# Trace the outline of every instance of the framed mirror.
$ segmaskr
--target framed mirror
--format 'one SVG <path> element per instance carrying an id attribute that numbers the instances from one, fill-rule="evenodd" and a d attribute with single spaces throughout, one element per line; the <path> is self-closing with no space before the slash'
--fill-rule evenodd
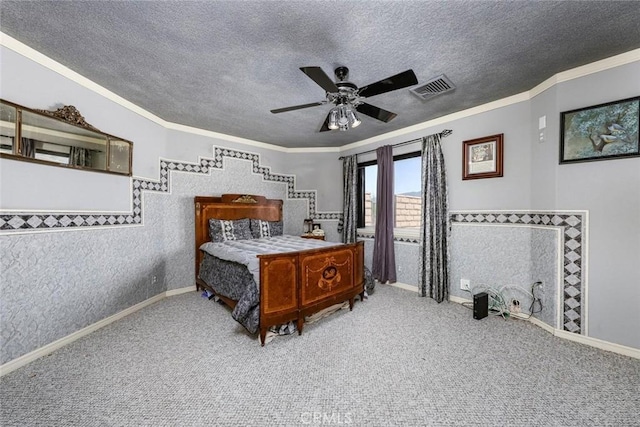
<path id="1" fill-rule="evenodd" d="M 5 154 L 13 154 L 16 131 L 16 124 L 17 120 L 16 113 L 16 109 L 11 106 L 0 102 L 0 153 Z"/>
<path id="2" fill-rule="evenodd" d="M 0 157 L 52 165 L 131 176 L 132 152 L 132 142 L 102 132 L 87 123 L 77 110 L 72 106 L 66 106 L 54 111 L 34 110 L 0 99 Z"/>

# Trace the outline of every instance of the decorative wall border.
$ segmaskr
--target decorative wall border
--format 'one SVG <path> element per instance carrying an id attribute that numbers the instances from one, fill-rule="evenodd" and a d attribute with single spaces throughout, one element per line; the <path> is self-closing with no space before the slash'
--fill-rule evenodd
<path id="1" fill-rule="evenodd" d="M 199 163 L 191 163 L 160 158 L 160 180 L 132 178 L 132 211 L 128 213 L 11 213 L 0 213 L 0 234 L 9 234 L 27 231 L 35 232 L 58 231 L 83 228 L 93 229 L 117 226 L 143 225 L 143 191 L 170 193 L 171 185 L 171 172 L 176 171 L 185 173 L 208 174 L 214 169 L 223 170 L 225 158 L 239 159 L 252 162 L 252 173 L 262 175 L 264 181 L 286 184 L 287 188 L 287 199 L 292 200 L 306 199 L 308 203 L 308 217 L 317 220 L 342 221 L 342 212 L 317 212 L 317 190 L 296 190 L 295 175 L 272 173 L 270 167 L 260 165 L 260 154 L 214 146 L 213 158 L 199 158 Z M 586 323 L 583 318 L 583 308 L 586 304 L 586 283 L 583 271 L 583 267 L 586 251 L 587 211 L 567 212 L 547 212 L 535 211 L 526 212 L 506 211 L 504 212 L 477 212 L 451 213 L 451 223 L 486 223 L 500 225 L 510 225 L 514 224 L 563 227 L 564 264 L 563 273 L 564 316 L 563 325 L 565 331 L 585 334 Z M 396 242 L 419 243 L 418 239 L 411 237 L 396 237 Z M 373 235 L 358 233 L 359 237 L 372 238 Z"/>
<path id="2" fill-rule="evenodd" d="M 252 173 L 262 175 L 264 181 L 286 184 L 287 188 L 287 200 L 294 200 L 308 199 L 308 217 L 312 219 L 330 221 L 342 221 L 342 212 L 317 212 L 317 190 L 296 190 L 296 176 L 292 175 L 272 173 L 270 167 L 260 165 L 260 154 L 238 150 L 213 146 L 213 158 L 207 158 L 199 157 L 198 163 L 191 163 L 160 158 L 160 180 L 155 180 L 140 178 L 132 178 L 132 211 L 128 213 L 91 213 L 57 212 L 53 213 L 31 212 L 9 213 L 0 211 L 0 234 L 9 234 L 27 231 L 38 232 L 59 231 L 83 228 L 95 229 L 116 226 L 143 225 L 143 191 L 166 193 L 171 193 L 171 172 L 178 172 L 210 175 L 211 170 L 224 170 L 224 158 L 240 159 L 252 162 Z"/>
<path id="3" fill-rule="evenodd" d="M 499 212 L 451 212 L 451 223 L 476 223 L 500 225 L 528 225 L 558 227 L 562 228 L 563 266 L 562 270 L 563 286 L 563 330 L 579 334 L 586 334 L 586 298 L 587 282 L 586 278 L 588 211 L 573 211 L 567 212 L 547 211 L 503 211 Z"/>
<path id="4" fill-rule="evenodd" d="M 420 242 L 419 237 L 413 236 L 400 236 L 394 235 L 394 241 L 402 243 L 410 243 L 419 244 Z M 371 231 L 358 231 L 357 237 L 361 238 L 374 239 L 375 237 L 375 232 Z"/>

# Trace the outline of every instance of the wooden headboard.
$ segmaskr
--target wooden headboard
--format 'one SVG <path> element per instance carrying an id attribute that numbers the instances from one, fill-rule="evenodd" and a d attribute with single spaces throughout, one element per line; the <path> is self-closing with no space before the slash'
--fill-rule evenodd
<path id="1" fill-rule="evenodd" d="M 198 196 L 194 198 L 195 208 L 195 247 L 196 255 L 195 259 L 196 265 L 196 279 L 198 276 L 199 270 L 199 266 L 203 256 L 199 248 L 203 244 L 209 241 L 209 219 L 221 219 L 230 220 L 246 218 L 267 220 L 270 221 L 279 221 L 283 219 L 282 212 L 283 200 L 268 199 L 263 196 L 234 194 L 224 194 L 219 197 L 210 197 Z"/>

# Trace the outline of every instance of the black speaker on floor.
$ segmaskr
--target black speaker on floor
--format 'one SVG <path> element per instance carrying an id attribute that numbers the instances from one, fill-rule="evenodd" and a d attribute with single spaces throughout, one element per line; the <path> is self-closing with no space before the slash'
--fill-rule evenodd
<path id="1" fill-rule="evenodd" d="M 478 320 L 484 318 L 488 316 L 488 293 L 484 292 L 473 295 L 473 318 Z"/>

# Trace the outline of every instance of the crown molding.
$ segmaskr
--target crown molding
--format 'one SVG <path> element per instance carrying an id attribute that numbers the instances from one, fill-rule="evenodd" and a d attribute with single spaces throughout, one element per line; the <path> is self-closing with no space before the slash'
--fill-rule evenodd
<path id="1" fill-rule="evenodd" d="M 554 75 L 533 88 L 529 92 L 529 98 L 531 99 L 557 84 L 586 76 L 620 66 L 640 61 L 640 49 L 636 49 L 624 53 L 591 63 L 561 72 Z"/>
<path id="2" fill-rule="evenodd" d="M 203 136 L 218 139 L 226 142 L 230 142 L 248 145 L 254 147 L 267 149 L 275 151 L 288 152 L 292 149 L 285 147 L 279 146 L 259 141 L 247 139 L 198 128 L 193 127 L 170 122 L 165 122 L 164 128 L 171 130 L 174 130 L 191 134 Z"/>
<path id="3" fill-rule="evenodd" d="M 392 138 L 402 136 L 441 125 L 447 124 L 453 121 L 507 106 L 529 100 L 528 91 L 515 95 L 461 111 L 453 113 L 411 126 L 363 140 L 340 147 L 340 151 L 343 152 Z"/>
<path id="4" fill-rule="evenodd" d="M 447 124 L 455 120 L 461 119 L 518 103 L 530 100 L 550 88 L 560 83 L 568 81 L 613 68 L 635 62 L 640 60 L 640 48 L 631 51 L 558 73 L 544 81 L 530 90 L 505 98 L 467 109 L 401 129 L 364 140 L 349 144 L 341 147 L 339 151 L 343 152 L 392 138 L 420 131 L 441 125 Z"/>
<path id="5" fill-rule="evenodd" d="M 19 41 L 0 31 L 0 45 L 5 47 L 33 61 L 90 90 L 130 110 L 135 113 L 152 121 L 162 126 L 166 126 L 166 122 L 162 119 L 116 94 L 76 72 Z"/>
<path id="6" fill-rule="evenodd" d="M 0 45 L 5 47 L 74 82 L 155 123 L 165 128 L 208 137 L 220 139 L 229 142 L 233 142 L 276 151 L 288 152 L 288 148 L 262 142 L 242 138 L 170 122 L 165 120 L 142 108 L 98 84 L 10 36 L 0 31 Z"/>
<path id="7" fill-rule="evenodd" d="M 528 91 L 434 119 L 401 129 L 339 147 L 325 147 L 289 148 L 254 140 L 242 138 L 170 122 L 163 119 L 138 106 L 19 41 L 0 31 L 0 45 L 9 49 L 51 70 L 141 116 L 168 129 L 204 136 L 265 149 L 287 153 L 326 153 L 331 152 L 340 153 L 392 138 L 409 134 L 448 123 L 457 120 L 529 100 L 557 84 L 630 63 L 640 61 L 640 48 L 631 51 L 558 73 Z"/>

